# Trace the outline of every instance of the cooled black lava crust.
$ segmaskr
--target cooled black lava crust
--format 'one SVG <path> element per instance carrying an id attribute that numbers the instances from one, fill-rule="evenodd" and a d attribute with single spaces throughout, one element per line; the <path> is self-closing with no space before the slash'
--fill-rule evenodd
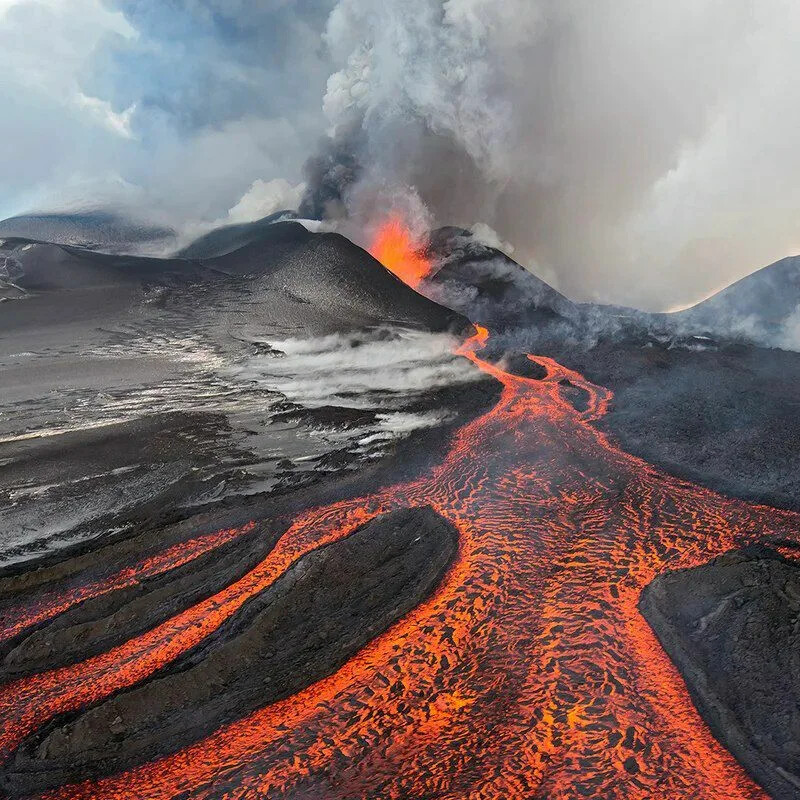
<path id="1" fill-rule="evenodd" d="M 756 547 L 724 554 L 704 566 L 661 574 L 643 591 L 639 607 L 684 678 L 692 698 L 714 735 L 731 751 L 750 774 L 777 800 L 796 800 L 800 795 L 800 629 L 800 566 L 768 548 Z"/>
<path id="2" fill-rule="evenodd" d="M 12 762 L 5 766 L 1 788 L 13 798 L 57 786 L 118 771 L 178 749 L 229 722 L 291 694 L 335 671 L 363 646 L 426 597 L 442 577 L 457 550 L 457 530 L 427 506 L 384 514 L 345 538 L 303 556 L 269 588 L 250 601 L 212 637 L 149 680 L 76 715 L 62 715 L 23 743 Z"/>

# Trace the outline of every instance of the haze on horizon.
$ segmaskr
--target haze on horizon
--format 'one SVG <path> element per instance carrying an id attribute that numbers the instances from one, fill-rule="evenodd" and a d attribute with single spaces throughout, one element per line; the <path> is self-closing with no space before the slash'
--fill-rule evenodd
<path id="1" fill-rule="evenodd" d="M 315 205 L 356 240 L 365 239 L 383 214 L 399 210 L 419 229 L 444 224 L 488 226 L 513 249 L 512 255 L 569 296 L 662 309 L 689 303 L 768 263 L 800 251 L 800 151 L 797 147 L 800 8 L 789 0 L 678 0 L 653 4 L 605 0 L 337 0 L 176 0 L 167 4 L 137 0 L 0 0 L 0 41 L 3 53 L 0 171 L 0 217 L 37 210 L 114 207 L 181 229 L 257 218 L 280 208 Z"/>

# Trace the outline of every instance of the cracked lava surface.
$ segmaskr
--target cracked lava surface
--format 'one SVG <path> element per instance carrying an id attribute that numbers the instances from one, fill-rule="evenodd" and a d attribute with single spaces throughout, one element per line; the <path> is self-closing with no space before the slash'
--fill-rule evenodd
<path id="1" fill-rule="evenodd" d="M 398 508 L 430 504 L 459 529 L 459 555 L 434 593 L 329 677 L 225 727 L 185 749 L 119 775 L 51 791 L 45 797 L 120 800 L 124 798 L 487 798 L 757 798 L 766 797 L 710 733 L 692 705 L 683 681 L 637 609 L 640 592 L 660 571 L 697 565 L 732 548 L 773 537 L 795 538 L 796 515 L 729 499 L 667 475 L 619 449 L 590 423 L 607 412 L 611 394 L 547 358 L 530 357 L 548 371 L 543 381 L 514 376 L 479 357 L 488 332 L 481 328 L 458 352 L 503 383 L 502 398 L 492 410 L 457 431 L 439 465 L 417 479 L 368 496 L 307 511 L 295 520 L 265 560 L 232 585 L 128 642 L 83 662 L 0 686 L 0 756 L 7 759 L 21 740 L 59 713 L 80 708 L 143 680 L 202 640 L 305 553 L 344 536 L 378 514 Z M 51 597 L 3 624 L 20 629 L 80 601 L 80 591 L 73 598 Z M 564 397 L 564 380 L 587 393 L 586 409 L 580 412 Z M 213 546 L 216 539 L 196 540 L 197 554 Z M 140 568 L 160 570 L 167 566 L 162 558 Z M 218 535 L 219 544 L 230 539 L 231 530 Z"/>

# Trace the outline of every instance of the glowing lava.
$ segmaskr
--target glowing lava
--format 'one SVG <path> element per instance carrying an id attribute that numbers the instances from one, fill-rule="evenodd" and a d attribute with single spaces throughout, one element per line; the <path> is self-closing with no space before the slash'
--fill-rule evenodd
<path id="1" fill-rule="evenodd" d="M 635 607 L 642 589 L 660 571 L 696 565 L 735 547 L 774 536 L 797 536 L 798 516 L 729 499 L 669 476 L 623 452 L 590 424 L 607 410 L 612 394 L 551 360 L 532 356 L 548 373 L 542 381 L 513 376 L 479 357 L 488 332 L 481 328 L 458 352 L 504 384 L 497 407 L 457 431 L 440 464 L 415 480 L 386 488 L 379 493 L 310 510 L 298 518 L 260 565 L 231 586 L 120 647 L 79 664 L 0 687 L 0 728 L 6 755 L 29 732 L 47 723 L 56 713 L 82 707 L 145 678 L 208 635 L 305 553 L 343 536 L 379 513 L 429 503 L 460 530 L 459 556 L 435 593 L 326 679 L 224 728 L 179 752 L 110 778 L 62 788 L 45 796 L 54 799 L 282 798 L 464 800 L 591 798 L 749 800 L 766 796 L 708 731 L 691 703 L 684 683 Z M 564 396 L 564 379 L 588 395 L 587 409 L 579 412 Z"/>
<path id="2" fill-rule="evenodd" d="M 80 603 L 113 591 L 131 586 L 143 580 L 166 571 L 174 569 L 199 557 L 254 529 L 255 523 L 251 522 L 241 528 L 221 530 L 177 544 L 159 553 L 96 581 L 56 593 L 45 592 L 34 605 L 22 606 L 12 606 L 0 613 L 0 643 L 39 623 L 52 618 Z"/>
<path id="3" fill-rule="evenodd" d="M 431 268 L 431 261 L 425 256 L 422 244 L 416 241 L 400 216 L 394 215 L 381 225 L 368 251 L 388 269 L 412 288 L 416 288 L 429 275 Z"/>

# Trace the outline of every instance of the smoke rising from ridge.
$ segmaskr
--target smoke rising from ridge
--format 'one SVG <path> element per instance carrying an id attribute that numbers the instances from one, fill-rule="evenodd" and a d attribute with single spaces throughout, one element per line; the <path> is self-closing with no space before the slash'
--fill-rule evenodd
<path id="1" fill-rule="evenodd" d="M 341 0 L 328 20 L 325 38 L 338 69 L 329 79 L 323 107 L 334 131 L 332 154 L 347 140 L 349 168 L 340 171 L 334 157 L 321 185 L 310 175 L 311 191 L 324 184 L 330 205 L 332 184 L 340 176 L 339 195 L 357 234 L 393 206 L 405 207 L 413 224 L 487 224 L 515 246 L 515 257 L 573 298 L 606 300 L 662 309 L 700 297 L 800 246 L 796 217 L 800 193 L 796 176 L 800 162 L 792 144 L 795 115 L 793 37 L 800 29 L 800 10 L 785 0 L 643 4 L 630 0 L 596 4 L 581 0 L 446 0 L 406 0 L 390 3 Z"/>

